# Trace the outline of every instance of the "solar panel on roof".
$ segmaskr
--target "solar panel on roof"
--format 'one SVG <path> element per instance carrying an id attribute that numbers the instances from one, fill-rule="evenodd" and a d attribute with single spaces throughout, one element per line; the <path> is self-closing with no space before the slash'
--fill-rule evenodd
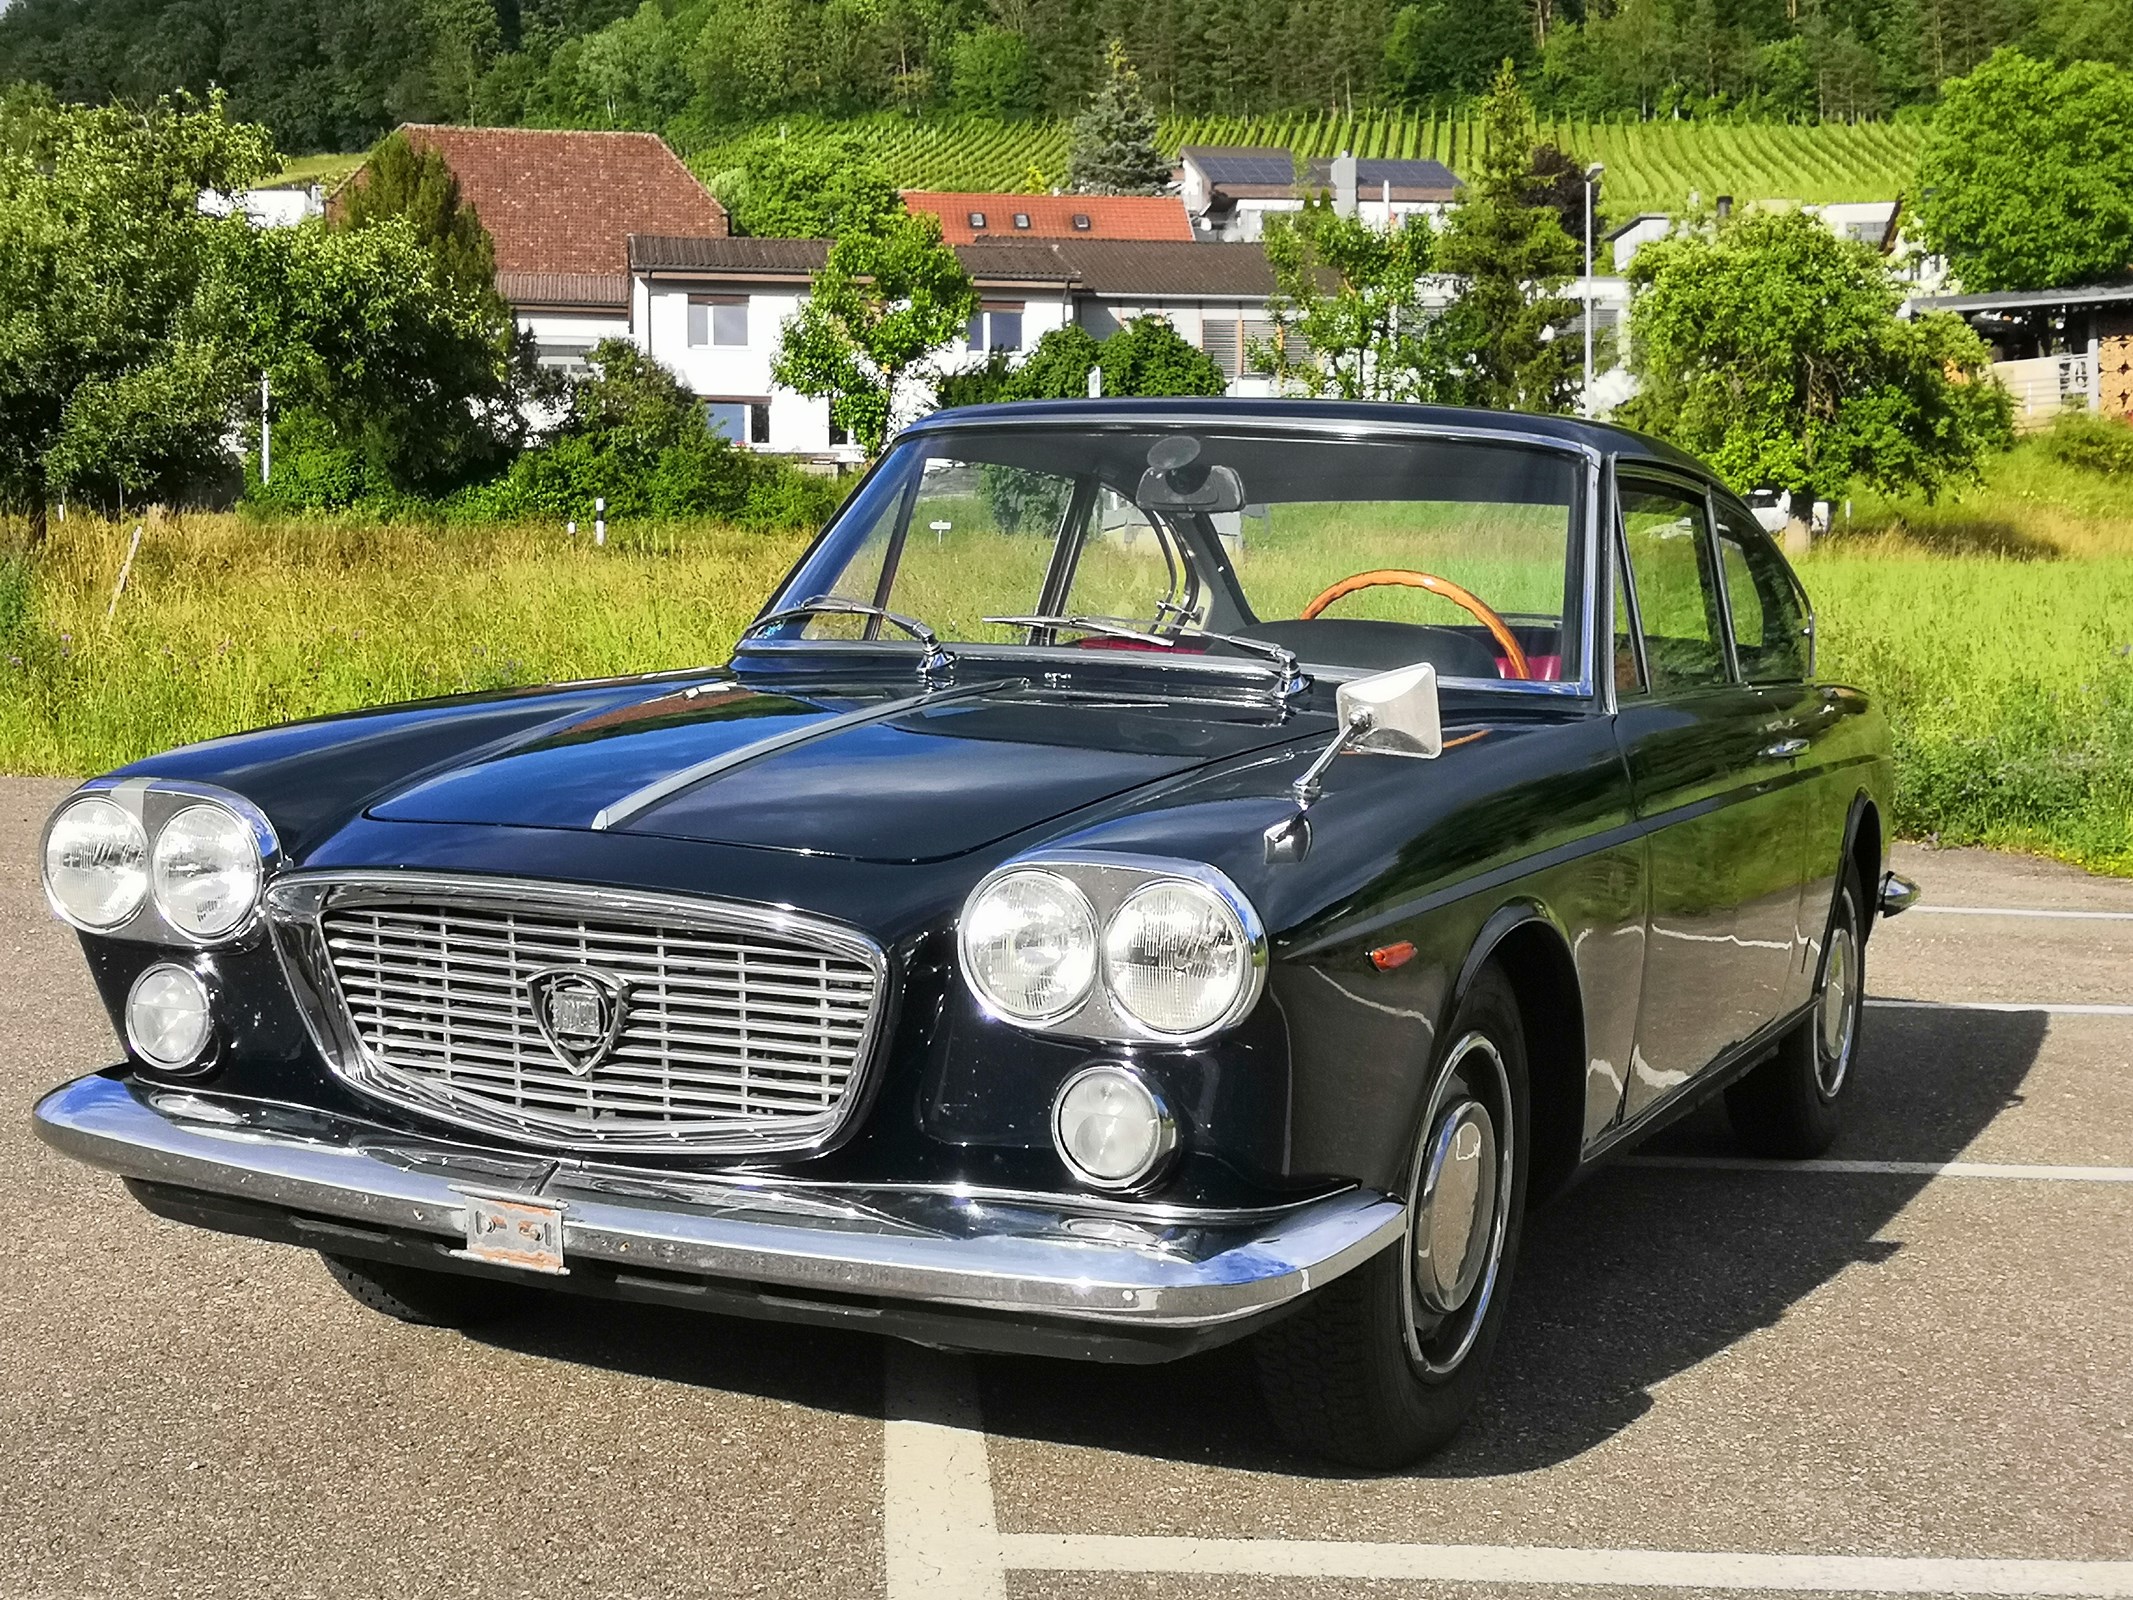
<path id="1" fill-rule="evenodd" d="M 1215 184 L 1231 183 L 1243 185 L 1287 185 L 1294 181 L 1293 162 L 1285 155 L 1275 156 L 1227 156 L 1204 158 L 1200 164 L 1208 179 Z"/>
<path id="2" fill-rule="evenodd" d="M 1429 159 L 1384 158 L 1358 160 L 1358 180 L 1362 182 L 1383 181 L 1421 185 L 1438 184 L 1456 180 L 1448 168 L 1439 162 Z"/>

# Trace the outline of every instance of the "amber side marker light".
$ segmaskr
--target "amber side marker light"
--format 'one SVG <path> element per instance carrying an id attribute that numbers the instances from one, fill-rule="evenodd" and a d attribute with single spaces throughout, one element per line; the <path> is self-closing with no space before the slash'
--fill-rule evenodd
<path id="1" fill-rule="evenodd" d="M 1382 972 L 1395 970 L 1412 960 L 1416 953 L 1416 946 L 1408 940 L 1372 949 L 1369 954 L 1372 965 Z"/>

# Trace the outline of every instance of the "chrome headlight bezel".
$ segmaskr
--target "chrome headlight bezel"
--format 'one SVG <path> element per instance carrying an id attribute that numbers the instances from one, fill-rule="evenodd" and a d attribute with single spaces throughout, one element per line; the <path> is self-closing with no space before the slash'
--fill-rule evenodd
<path id="1" fill-rule="evenodd" d="M 991 875 L 966 901 L 957 929 L 959 958 L 964 976 L 982 1007 L 990 1014 L 1023 1026 L 1042 1026 L 1073 1014 L 1086 1004 L 1090 992 L 1099 980 L 1101 962 L 1101 933 L 1093 908 L 1081 888 L 1062 874 L 1035 866 L 1023 865 Z M 1087 970 L 1058 1003 L 1042 1010 L 1026 1011 L 1013 1006 L 982 973 L 980 958 L 974 948 L 983 909 L 992 898 L 1015 884 L 1025 884 L 1056 896 L 1063 916 L 1079 926 L 1074 931 L 1086 933 L 1080 959 Z"/>
<path id="2" fill-rule="evenodd" d="M 1009 861 L 980 881 L 965 900 L 958 922 L 959 959 L 971 911 L 995 883 L 1014 874 L 1035 871 L 1065 879 L 1088 901 L 1094 917 L 1098 948 L 1097 976 L 1079 1005 L 1042 1021 L 1018 1017 L 988 1005 L 965 960 L 958 959 L 964 982 L 985 1013 L 1027 1031 L 1112 1043 L 1190 1046 L 1234 1026 L 1251 1012 L 1264 990 L 1268 958 L 1268 937 L 1254 906 L 1223 872 L 1199 861 L 1121 853 L 1040 851 Z M 1137 895 L 1168 880 L 1211 894 L 1233 917 L 1247 948 L 1236 993 L 1221 1013 L 1204 1026 L 1180 1033 L 1149 1026 L 1117 1002 L 1105 973 L 1102 952 L 1116 915 Z"/>
<path id="3" fill-rule="evenodd" d="M 207 949 L 249 942 L 264 929 L 264 888 L 283 864 L 280 844 L 272 824 L 253 802 L 218 786 L 181 779 L 108 777 L 91 780 L 66 798 L 47 821 L 39 846 L 40 875 L 55 916 L 87 934 L 125 942 Z M 163 828 L 177 816 L 201 806 L 212 806 L 234 818 L 257 853 L 256 889 L 241 917 L 213 933 L 198 933 L 171 919 L 160 902 L 155 864 Z M 141 833 L 143 893 L 127 917 L 99 927 L 75 917 L 60 903 L 42 869 L 52 833 L 71 809 L 91 799 L 114 806 L 130 817 Z"/>

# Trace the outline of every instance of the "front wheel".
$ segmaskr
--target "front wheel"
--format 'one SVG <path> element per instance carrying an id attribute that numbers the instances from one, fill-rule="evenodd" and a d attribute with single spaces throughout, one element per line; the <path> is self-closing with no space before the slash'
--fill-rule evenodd
<path id="1" fill-rule="evenodd" d="M 1403 1241 L 1313 1295 L 1296 1313 L 1257 1336 L 1253 1343 L 1263 1392 L 1278 1430 L 1297 1449 L 1366 1469 L 1401 1467 L 1447 1443 L 1463 1424 L 1480 1391 L 1491 1349 L 1503 1321 L 1522 1222 L 1529 1148 L 1527 1063 L 1516 997 L 1499 968 L 1485 969 L 1459 1007 L 1433 1071 L 1412 1157 Z"/>
<path id="2" fill-rule="evenodd" d="M 1754 1153 L 1776 1159 L 1811 1159 L 1827 1151 L 1842 1125 L 1842 1097 L 1851 1079 L 1860 1033 L 1864 999 L 1865 899 L 1856 867 L 1847 867 L 1839 883 L 1826 936 L 1814 1003 L 1808 1015 L 1781 1040 L 1774 1054 L 1726 1090 L 1727 1115 L 1740 1141 Z"/>

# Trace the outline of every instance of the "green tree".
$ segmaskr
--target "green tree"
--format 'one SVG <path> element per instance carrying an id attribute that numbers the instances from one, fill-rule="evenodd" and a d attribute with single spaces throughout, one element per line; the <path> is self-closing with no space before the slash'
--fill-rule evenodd
<path id="1" fill-rule="evenodd" d="M 1565 233 L 1530 165 L 1535 143 L 1533 117 L 1510 60 L 1503 62 L 1482 111 L 1483 145 L 1479 166 L 1436 243 L 1436 268 L 1460 281 L 1456 296 L 1429 332 L 1432 363 L 1440 369 L 1438 397 L 1495 408 L 1555 412 L 1567 408 L 1580 355 L 1578 340 L 1564 336 L 1578 311 L 1559 291 L 1579 267 L 1579 249 Z"/>
<path id="2" fill-rule="evenodd" d="M 955 106 L 962 111 L 1005 118 L 1029 115 L 1038 108 L 1040 87 L 1025 36 L 996 26 L 982 26 L 955 36 L 945 51 L 949 88 Z"/>
<path id="3" fill-rule="evenodd" d="M 834 244 L 799 313 L 787 323 L 771 372 L 773 381 L 796 392 L 829 399 L 833 422 L 848 432 L 868 457 L 878 454 L 897 420 L 914 407 L 935 376 L 933 357 L 961 334 L 978 302 L 974 286 L 952 249 L 943 243 L 937 217 L 905 215 L 842 236 Z"/>
<path id="4" fill-rule="evenodd" d="M 1167 319 L 1153 314 L 1133 318 L 1101 342 L 1099 362 L 1104 397 L 1222 396 L 1228 383 L 1217 362 L 1181 337 Z"/>
<path id="5" fill-rule="evenodd" d="M 1268 218 L 1264 246 L 1277 289 L 1267 304 L 1274 337 L 1251 345 L 1252 358 L 1285 388 L 1346 399 L 1413 399 L 1433 391 L 1426 370 L 1420 280 L 1431 270 L 1434 241 L 1428 225 L 1419 223 L 1381 231 L 1355 216 L 1341 216 L 1324 197 L 1317 197 L 1296 213 Z"/>
<path id="6" fill-rule="evenodd" d="M 313 225 L 249 233 L 218 291 L 229 326 L 239 327 L 253 370 L 268 370 L 280 415 L 308 414 L 324 425 L 311 433 L 354 455 L 364 495 L 439 495 L 504 466 L 524 441 L 523 406 L 539 389 L 528 346 L 488 285 L 475 290 L 445 274 L 432 245 L 407 216 L 388 216 L 360 227 L 332 230 Z"/>
<path id="7" fill-rule="evenodd" d="M 1044 333 L 1023 361 L 1015 367 L 1000 391 L 1000 398 L 1014 400 L 1069 399 L 1088 397 L 1091 372 L 1101 364 L 1103 346 L 1081 326 L 1071 323 Z"/>
<path id="8" fill-rule="evenodd" d="M 1969 75 L 1947 83 L 1921 157 L 1917 217 L 1922 242 L 1945 257 L 1964 288 L 1974 291 L 2060 287 L 2115 277 L 2133 265 L 2133 74 L 2095 61 L 2055 67 L 2005 49 Z"/>
<path id="9" fill-rule="evenodd" d="M 1106 51 L 1106 74 L 1073 126 L 1067 186 L 1076 193 L 1118 195 L 1155 194 L 1170 180 L 1171 164 L 1156 145 L 1157 120 L 1144 94 L 1138 74 L 1120 41 L 1114 38 Z"/>
<path id="10" fill-rule="evenodd" d="M 1523 59 L 1535 44 L 1524 0 L 1424 0 L 1400 7 L 1384 47 L 1386 77 L 1395 96 L 1409 103 L 1422 104 L 1485 91 L 1499 64 L 1508 57 Z"/>
<path id="11" fill-rule="evenodd" d="M 141 109 L 112 106 L 78 110 L 12 98 L 0 151 L 0 504 L 27 513 L 39 538 L 48 501 L 56 492 L 171 497 L 222 462 L 237 400 L 250 375 L 209 286 L 251 233 L 241 216 L 203 216 L 196 199 L 203 190 L 231 198 L 277 165 L 265 129 L 230 121 L 220 96 L 205 105 L 166 100 Z"/>
<path id="12" fill-rule="evenodd" d="M 904 210 L 899 191 L 858 141 L 845 137 L 787 138 L 782 133 L 747 144 L 737 161 L 710 176 L 709 186 L 727 208 L 736 231 L 759 237 L 835 238 L 881 226 Z"/>
<path id="13" fill-rule="evenodd" d="M 1757 212 L 1706 233 L 1677 234 L 1639 250 L 1632 272 L 1631 361 L 1640 392 L 1620 410 L 1622 420 L 1673 441 L 1707 460 L 1739 490 L 1769 486 L 1792 491 L 1796 503 L 1838 496 L 1856 478 L 1893 493 L 1916 487 L 1927 494 L 1976 477 L 1983 453 L 2011 444 L 2011 400 L 1991 376 L 1986 347 L 1958 318 L 1944 313 L 1899 321 L 1901 290 L 1876 251 L 1836 236 L 1802 213 Z"/>
<path id="14" fill-rule="evenodd" d="M 427 144 L 417 147 L 403 131 L 396 131 L 378 143 L 354 178 L 337 194 L 329 225 L 338 230 L 359 230 L 392 218 L 404 218 L 430 255 L 437 275 L 454 289 L 475 296 L 488 296 L 502 306 L 494 285 L 495 263 L 493 240 L 472 207 L 464 202 L 457 180 L 439 150 Z"/>

